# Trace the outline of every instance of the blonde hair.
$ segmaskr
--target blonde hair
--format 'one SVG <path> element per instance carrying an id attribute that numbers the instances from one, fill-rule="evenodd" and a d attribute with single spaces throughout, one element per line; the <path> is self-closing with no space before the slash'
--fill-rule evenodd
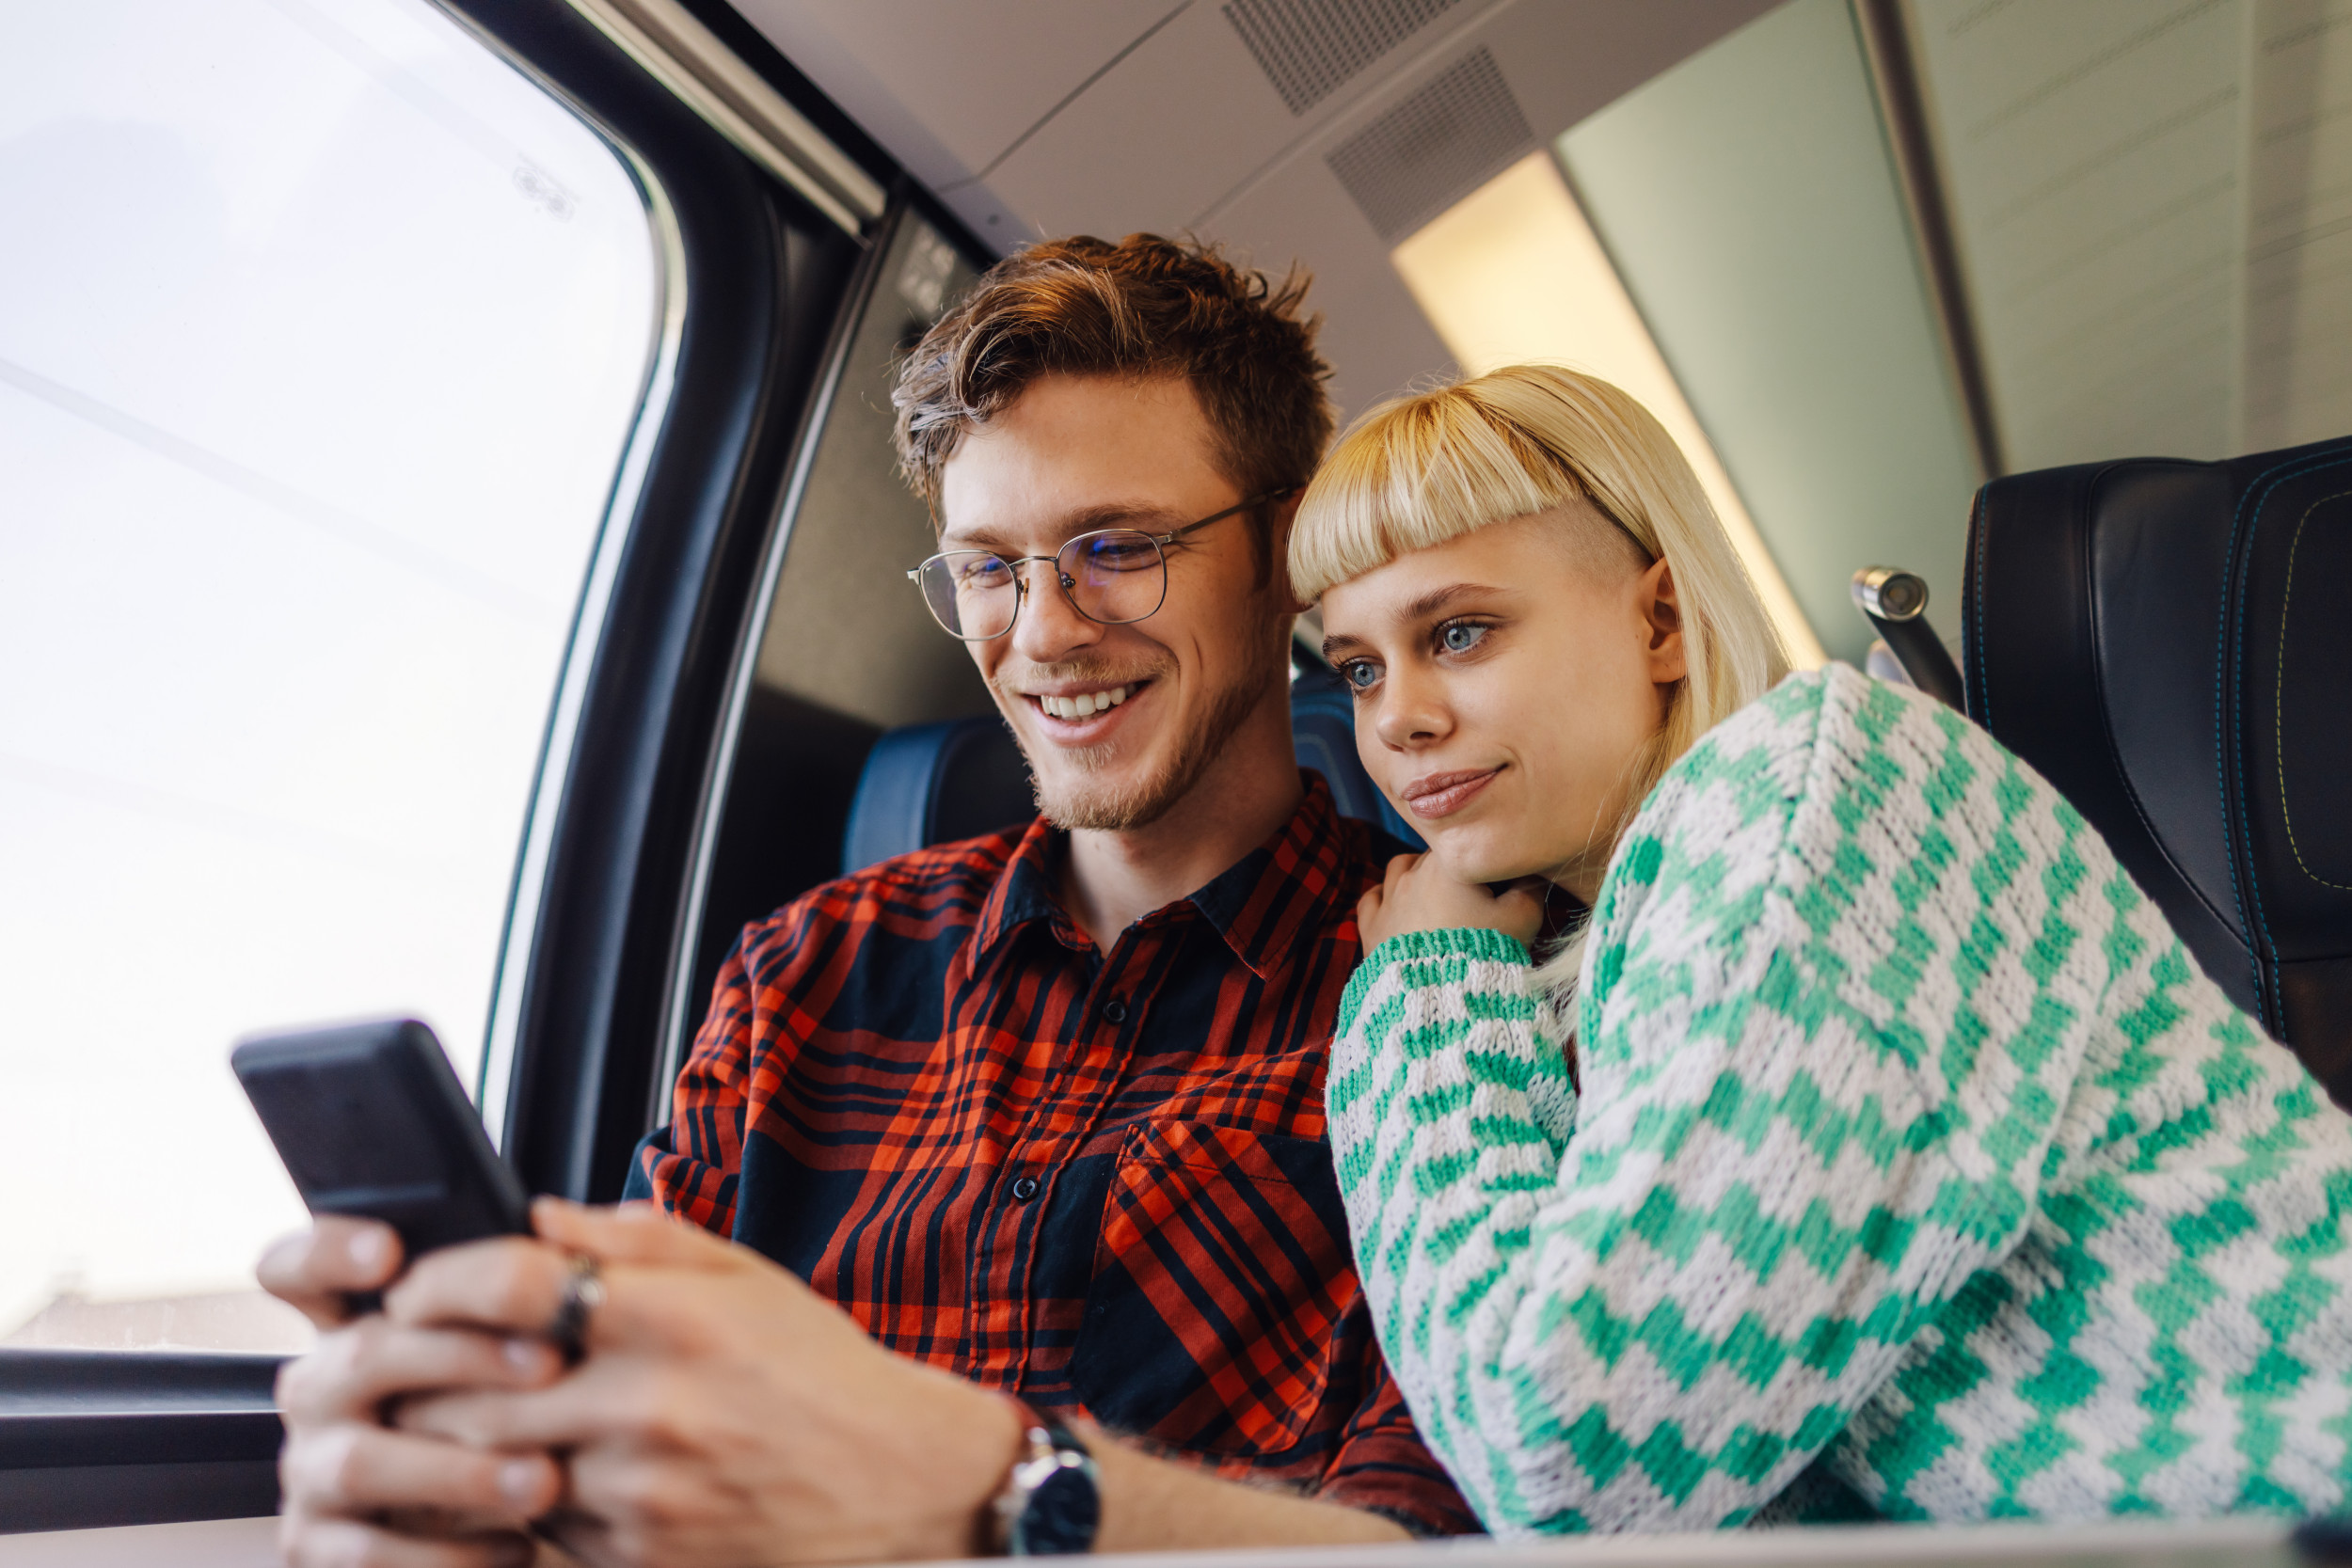
<path id="1" fill-rule="evenodd" d="M 1564 367 L 1517 364 L 1452 386 L 1383 403 L 1358 420 L 1335 446 L 1303 496 L 1289 543 L 1289 571 L 1297 594 L 1306 601 L 1410 552 L 1440 545 L 1493 523 L 1588 504 L 1640 549 L 1645 564 L 1665 558 L 1676 587 L 1688 672 L 1671 691 L 1660 732 L 1632 761 L 1626 798 L 1629 816 L 1668 769 L 1705 732 L 1771 689 L 1789 669 L 1788 655 L 1739 557 L 1687 460 L 1659 421 L 1620 388 Z M 1573 984 L 1582 942 L 1573 938 L 1545 960 L 1536 978 L 1564 996 Z M 1612 851 L 1627 823 L 1619 821 L 1594 850 Z"/>

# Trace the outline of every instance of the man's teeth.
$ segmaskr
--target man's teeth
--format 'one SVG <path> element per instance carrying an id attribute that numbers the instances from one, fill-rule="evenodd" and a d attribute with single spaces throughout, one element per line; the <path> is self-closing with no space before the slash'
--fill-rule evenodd
<path id="1" fill-rule="evenodd" d="M 1038 697 L 1039 704 L 1049 715 L 1065 720 L 1079 720 L 1123 703 L 1130 694 L 1131 688 L 1123 685 L 1110 689 L 1069 697 L 1041 694 Z"/>

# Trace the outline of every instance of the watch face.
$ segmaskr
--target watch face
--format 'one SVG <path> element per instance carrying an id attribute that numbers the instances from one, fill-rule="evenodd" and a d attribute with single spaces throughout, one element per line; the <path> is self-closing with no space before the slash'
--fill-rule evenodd
<path id="1" fill-rule="evenodd" d="M 1070 1465 L 1057 1468 L 1032 1491 L 1015 1528 L 1014 1551 L 1021 1555 L 1059 1555 L 1089 1552 L 1092 1547 L 1100 1523 L 1100 1498 L 1093 1480 L 1085 1466 Z"/>

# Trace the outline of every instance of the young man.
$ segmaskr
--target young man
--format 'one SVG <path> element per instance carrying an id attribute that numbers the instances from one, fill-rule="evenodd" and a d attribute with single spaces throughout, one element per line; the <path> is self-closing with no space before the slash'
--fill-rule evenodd
<path id="1" fill-rule="evenodd" d="M 1418 1438 L 1371 1336 L 1324 1136 L 1323 1062 L 1340 993 L 1359 954 L 1352 910 L 1388 852 L 1295 768 L 1288 718 L 1282 532 L 1332 426 L 1297 283 L 1275 288 L 1204 250 L 1142 237 L 1042 245 L 999 264 L 911 356 L 898 390 L 900 458 L 943 525 L 920 580 L 944 630 L 965 641 L 1031 763 L 1041 817 L 1027 829 L 912 854 L 814 891 L 742 934 L 676 1091 L 673 1122 L 641 1148 L 631 1186 L 670 1212 L 541 1208 L 541 1237 L 434 1254 L 389 1292 L 386 1314 L 338 1328 L 338 1292 L 378 1285 L 399 1266 L 386 1232 L 326 1223 L 265 1259 L 263 1279 L 332 1330 L 282 1381 L 291 1559 L 453 1564 L 518 1560 L 531 1518 L 592 1561 L 771 1562 L 1043 1550 L 1369 1542 L 1475 1527 Z M 543 1338 L 561 1322 L 588 1351 L 568 1372 Z"/>

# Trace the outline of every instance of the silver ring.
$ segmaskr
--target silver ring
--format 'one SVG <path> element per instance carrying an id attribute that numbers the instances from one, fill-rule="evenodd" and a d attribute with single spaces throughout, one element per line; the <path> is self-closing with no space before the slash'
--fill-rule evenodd
<path id="1" fill-rule="evenodd" d="M 564 1353 L 567 1359 L 577 1361 L 582 1354 L 584 1338 L 592 1314 L 605 1303 L 606 1291 L 597 1259 L 583 1255 L 572 1257 L 555 1314 L 545 1331 L 545 1337 Z"/>

